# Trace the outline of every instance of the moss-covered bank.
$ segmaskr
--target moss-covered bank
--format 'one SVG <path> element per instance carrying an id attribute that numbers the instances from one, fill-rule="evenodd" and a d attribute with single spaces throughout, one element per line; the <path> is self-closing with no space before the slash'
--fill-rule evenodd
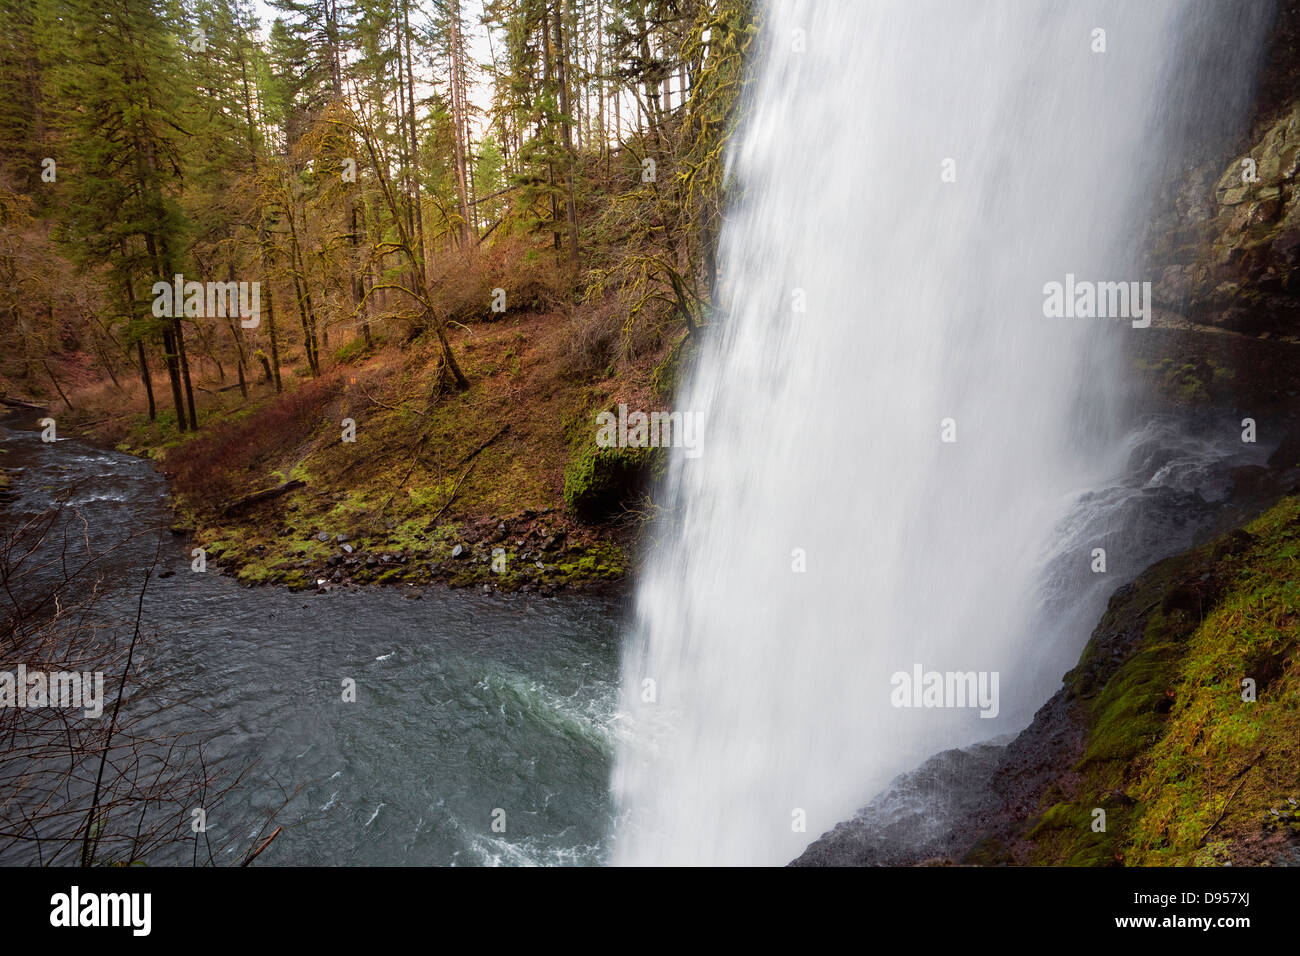
<path id="1" fill-rule="evenodd" d="M 1245 527 L 1156 564 L 1113 596 L 1078 664 L 1027 727 L 1007 745 L 986 744 L 943 752 L 896 780 L 857 815 L 815 841 L 794 865 L 912 865 L 916 864 L 1121 866 L 1134 865 L 1300 864 L 1300 499 L 1292 494 Z"/>
<path id="2" fill-rule="evenodd" d="M 438 350 L 424 341 L 348 356 L 320 378 L 303 369 L 278 394 L 267 382 L 254 385 L 247 401 L 235 390 L 205 393 L 198 432 L 178 436 L 170 414 L 119 420 L 116 431 L 89 427 L 79 431 L 126 452 L 153 458 L 172 482 L 176 532 L 189 534 L 208 560 L 236 575 L 242 583 L 325 589 L 362 584 L 430 583 L 543 592 L 597 586 L 623 577 L 636 550 L 648 494 L 662 457 L 655 449 L 597 449 L 595 415 L 620 403 L 650 411 L 670 398 L 660 380 L 676 376 L 684 349 L 668 341 L 610 377 L 576 375 L 567 359 L 563 325 L 553 316 L 523 314 L 472 329 L 458 345 L 470 388 L 454 393 L 438 387 Z M 64 422 L 72 434 L 79 430 L 73 416 Z"/>
<path id="3" fill-rule="evenodd" d="M 1245 528 L 1191 552 L 1157 564 L 1113 601 L 1079 664 L 1065 679 L 1085 727 L 1082 751 L 1057 786 L 1046 792 L 1027 834 L 1033 863 L 1174 865 L 1300 861 L 1300 585 L 1300 499 L 1291 496 Z M 1093 826 L 1098 807 L 1106 812 L 1104 833 Z"/>

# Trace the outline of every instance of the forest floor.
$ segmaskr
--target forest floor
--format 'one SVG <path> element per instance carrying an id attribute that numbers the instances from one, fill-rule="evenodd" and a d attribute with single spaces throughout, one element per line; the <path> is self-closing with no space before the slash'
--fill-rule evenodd
<path id="1" fill-rule="evenodd" d="M 314 378 L 306 365 L 282 369 L 283 393 L 277 394 L 269 381 L 251 384 L 245 401 L 229 368 L 192 367 L 200 431 L 178 435 L 166 377 L 155 372 L 156 422 L 147 417 L 143 387 L 136 383 L 92 383 L 69 393 L 75 407 L 54 406 L 60 437 L 79 436 L 154 460 L 172 482 L 176 533 L 190 533 L 206 559 L 230 570 L 242 582 L 324 590 L 367 583 L 430 584 L 551 593 L 564 588 L 589 588 L 624 576 L 649 507 L 647 499 L 625 494 L 617 509 L 590 521 L 577 518 L 574 498 L 589 484 L 596 412 L 621 402 L 646 410 L 657 406 L 655 383 L 677 354 L 668 341 L 631 362 L 591 373 L 575 373 L 570 322 L 560 313 L 516 313 L 490 323 L 448 327 L 452 346 L 471 387 L 463 391 L 438 391 L 439 349 L 424 339 L 362 351 L 359 339 L 337 349 L 322 375 Z M 59 370 L 61 378 L 78 381 L 74 362 Z"/>

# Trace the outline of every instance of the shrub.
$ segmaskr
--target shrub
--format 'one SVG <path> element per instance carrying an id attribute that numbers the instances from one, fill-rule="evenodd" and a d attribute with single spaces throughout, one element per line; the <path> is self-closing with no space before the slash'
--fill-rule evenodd
<path id="1" fill-rule="evenodd" d="M 332 377 L 307 382 L 295 389 L 281 394 L 257 412 L 237 421 L 226 421 L 210 425 L 203 432 L 168 452 L 163 463 L 164 470 L 172 477 L 175 490 L 190 503 L 214 506 L 252 490 L 262 480 L 264 467 L 283 453 L 287 436 L 310 437 L 323 423 L 326 407 L 337 385 Z"/>

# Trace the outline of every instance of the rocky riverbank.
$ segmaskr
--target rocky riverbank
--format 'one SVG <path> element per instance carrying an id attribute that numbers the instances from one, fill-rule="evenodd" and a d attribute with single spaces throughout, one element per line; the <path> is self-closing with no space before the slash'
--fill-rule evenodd
<path id="1" fill-rule="evenodd" d="M 141 414 L 92 420 L 92 412 L 59 414 L 60 437 L 76 436 L 155 461 L 173 489 L 174 533 L 191 536 L 198 560 L 214 562 L 248 585 L 267 584 L 322 591 L 371 584 L 430 585 L 547 593 L 608 587 L 626 574 L 653 506 L 647 495 L 662 455 L 651 449 L 596 448 L 595 415 L 623 403 L 639 409 L 660 409 L 669 399 L 686 351 L 674 342 L 605 378 L 575 374 L 562 316 L 524 314 L 462 332 L 457 345 L 472 386 L 454 394 L 437 389 L 437 350 L 420 343 L 350 357 L 321 377 L 303 377 L 277 394 L 267 382 L 250 384 L 248 400 L 232 389 L 205 392 L 199 432 L 178 437 L 166 411 L 153 423 Z"/>

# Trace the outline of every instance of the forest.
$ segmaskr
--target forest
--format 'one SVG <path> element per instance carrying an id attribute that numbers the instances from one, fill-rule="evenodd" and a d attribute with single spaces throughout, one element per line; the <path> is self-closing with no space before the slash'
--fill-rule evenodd
<path id="1" fill-rule="evenodd" d="M 492 375 L 465 352 L 484 345 L 483 326 L 525 316 L 546 318 L 524 334 L 566 385 L 643 378 L 708 319 L 724 190 L 724 146 L 738 115 L 745 55 L 756 29 L 748 0 L 436 0 L 205 2 L 4 0 L 0 72 L 0 391 L 22 399 L 58 402 L 63 422 L 156 455 L 173 448 L 171 471 L 210 474 L 216 486 L 189 485 L 194 501 L 225 504 L 220 472 L 259 470 L 272 451 L 229 436 L 177 453 L 178 439 L 337 395 L 344 368 L 366 367 L 359 384 L 375 412 L 452 400 Z M 584 406 L 550 414 L 543 442 L 563 446 L 564 429 L 589 410 Z M 557 504 L 559 485 L 551 480 L 534 504 Z M 454 430 L 475 431 L 474 416 L 463 408 Z M 496 364 L 518 366 L 519 341 Z"/>
<path id="2" fill-rule="evenodd" d="M 4 0 L 0 3 L 0 866 L 793 865 L 939 868 L 1269 866 L 1300 862 L 1300 581 L 1300 200 L 1300 0 Z"/>

